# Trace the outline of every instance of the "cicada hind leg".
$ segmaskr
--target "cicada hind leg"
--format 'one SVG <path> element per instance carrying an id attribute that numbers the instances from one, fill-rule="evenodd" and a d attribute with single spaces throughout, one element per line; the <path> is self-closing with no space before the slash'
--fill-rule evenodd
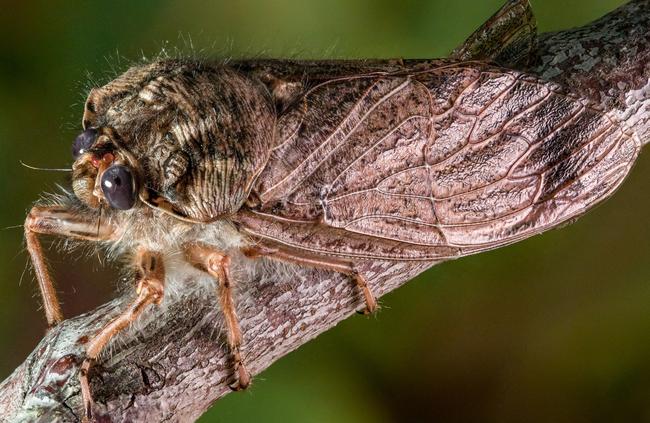
<path id="1" fill-rule="evenodd" d="M 364 276 L 356 270 L 353 263 L 331 257 L 322 256 L 314 256 L 279 245 L 267 246 L 257 245 L 252 247 L 246 247 L 241 251 L 249 258 L 263 257 L 300 265 L 316 268 L 334 271 L 348 275 L 354 280 L 358 289 L 363 295 L 366 307 L 359 313 L 366 314 L 372 314 L 377 310 L 378 306 L 377 300 Z"/>

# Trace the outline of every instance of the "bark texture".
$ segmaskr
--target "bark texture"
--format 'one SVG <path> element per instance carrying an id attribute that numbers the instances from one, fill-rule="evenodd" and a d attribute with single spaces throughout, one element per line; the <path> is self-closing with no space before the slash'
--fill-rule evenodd
<path id="1" fill-rule="evenodd" d="M 100 422 L 147 421 L 193 421 L 218 399 L 230 392 L 231 358 L 224 339 L 222 316 L 217 309 L 215 297 L 197 291 L 170 297 L 162 310 L 151 309 L 142 323 L 119 338 L 107 351 L 91 372 L 91 382 L 96 402 L 95 412 Z M 531 72 L 571 87 L 577 94 L 597 100 L 605 110 L 612 110 L 638 133 L 644 143 L 650 142 L 650 0 L 634 0 L 597 21 L 582 28 L 542 35 L 538 43 L 539 59 Z M 350 278 L 329 272 L 300 268 L 288 268 L 287 272 L 259 277 L 241 284 L 238 295 L 238 308 L 245 340 L 242 353 L 252 374 L 258 374 L 279 358 L 334 326 L 365 305 Z M 0 385 L 0 421 L 79 422 L 80 393 L 77 375 L 87 338 L 118 313 L 129 298 L 119 298 L 88 313 L 68 320 L 49 332 L 22 365 Z M 364 264 L 362 270 L 378 297 L 394 289 L 429 267 L 432 263 L 398 263 L 375 262 Z"/>

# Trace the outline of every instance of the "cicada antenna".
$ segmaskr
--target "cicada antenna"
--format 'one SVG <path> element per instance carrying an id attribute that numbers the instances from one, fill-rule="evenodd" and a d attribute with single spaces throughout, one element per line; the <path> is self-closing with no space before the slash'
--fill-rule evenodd
<path id="1" fill-rule="evenodd" d="M 25 167 L 29 169 L 43 171 L 51 171 L 68 172 L 72 172 L 72 168 L 42 168 L 26 164 L 26 163 L 21 160 L 19 160 L 20 164 Z"/>
<path id="2" fill-rule="evenodd" d="M 24 228 L 24 224 L 20 224 L 18 225 L 14 225 L 8 226 L 1 228 L 0 229 L 1 230 L 6 230 L 13 229 Z"/>

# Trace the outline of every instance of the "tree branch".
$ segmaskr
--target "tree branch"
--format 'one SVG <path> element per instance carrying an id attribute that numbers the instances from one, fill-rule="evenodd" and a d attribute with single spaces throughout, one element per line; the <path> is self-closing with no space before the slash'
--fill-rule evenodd
<path id="1" fill-rule="evenodd" d="M 222 316 L 216 309 L 214 296 L 199 290 L 167 298 L 162 309 L 152 308 L 143 323 L 119 338 L 93 369 L 91 378 L 96 404 L 95 411 L 101 421 L 189 421 L 197 418 L 216 400 L 230 392 L 231 358 L 224 341 Z M 591 24 L 579 29 L 542 35 L 538 45 L 540 61 L 532 72 L 570 87 L 578 94 L 591 98 L 615 113 L 639 134 L 644 143 L 650 140 L 650 0 L 635 0 Z M 258 374 L 276 360 L 332 327 L 365 305 L 348 277 L 313 269 L 291 268 L 280 274 L 257 276 L 239 286 L 238 307 L 245 340 L 243 353 L 252 375 Z M 5 421 L 77 422 L 81 404 L 77 374 L 87 338 L 118 313 L 128 298 L 119 298 L 89 313 L 68 320 L 49 332 L 23 364 L 0 385 L 0 417 Z M 429 267 L 432 263 L 401 263 L 375 262 L 362 264 L 360 271 L 369 276 L 371 288 L 380 296 L 394 289 Z M 188 284 L 197 283 L 189 277 Z"/>

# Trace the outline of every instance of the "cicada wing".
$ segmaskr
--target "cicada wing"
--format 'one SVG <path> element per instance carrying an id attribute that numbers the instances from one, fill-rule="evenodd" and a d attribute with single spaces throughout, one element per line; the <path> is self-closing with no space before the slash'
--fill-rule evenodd
<path id="1" fill-rule="evenodd" d="M 416 68 L 408 75 L 371 75 L 333 80 L 314 87 L 279 120 L 280 139 L 255 187 L 258 205 L 239 214 L 244 229 L 251 235 L 314 252 L 352 257 L 418 260 L 443 259 L 478 252 L 511 243 L 556 226 L 583 213 L 613 193 L 629 171 L 640 149 L 639 139 L 605 113 L 592 107 L 589 103 L 564 92 L 559 86 L 521 73 L 474 64 L 456 64 L 423 70 Z"/>
<path id="2" fill-rule="evenodd" d="M 473 60 L 491 62 L 505 67 L 522 70 L 526 68 L 536 60 L 537 32 L 536 21 L 529 0 L 508 0 L 504 6 L 491 17 L 472 34 L 468 38 L 465 42 L 451 53 L 450 58 L 461 61 Z"/>

